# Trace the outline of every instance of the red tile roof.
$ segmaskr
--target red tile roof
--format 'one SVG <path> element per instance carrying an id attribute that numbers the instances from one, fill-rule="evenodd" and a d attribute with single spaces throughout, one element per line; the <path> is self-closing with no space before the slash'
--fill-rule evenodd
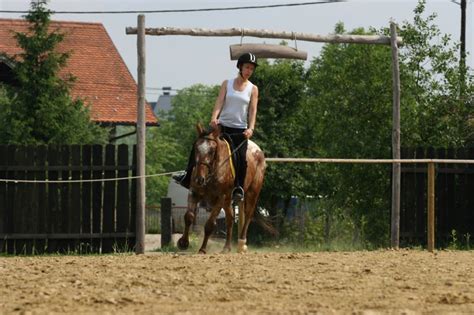
<path id="1" fill-rule="evenodd" d="M 49 27 L 65 34 L 64 41 L 57 46 L 60 52 L 71 52 L 70 58 L 61 73 L 65 74 L 70 73 L 77 78 L 72 89 L 72 97 L 79 97 L 84 99 L 91 109 L 91 117 L 93 121 L 104 123 L 119 124 L 135 124 L 137 115 L 137 85 L 111 39 L 102 24 L 96 23 L 53 21 Z M 14 19 L 0 19 L 0 53 L 5 53 L 10 56 L 21 53 L 21 49 L 17 45 L 16 41 L 13 36 L 14 32 L 27 32 L 28 23 L 24 20 Z M 146 119 L 147 125 L 156 125 L 157 121 L 150 107 L 146 105 Z"/>

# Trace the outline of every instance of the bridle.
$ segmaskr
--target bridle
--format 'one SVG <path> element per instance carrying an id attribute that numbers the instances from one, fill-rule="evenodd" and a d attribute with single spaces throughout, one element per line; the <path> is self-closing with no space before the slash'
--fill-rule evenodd
<path id="1" fill-rule="evenodd" d="M 209 171 L 213 170 L 212 169 L 212 165 L 210 163 L 202 162 L 201 161 L 197 163 L 199 164 L 197 165 L 203 165 L 207 167 L 208 167 Z M 210 141 L 214 141 L 216 144 L 217 146 L 217 142 L 218 143 L 216 139 L 211 138 L 207 137 L 203 137 L 202 139 Z M 212 160 L 215 161 L 216 150 L 213 155 L 214 155 Z"/>
<path id="2" fill-rule="evenodd" d="M 197 163 L 197 167 L 199 165 L 203 165 L 207 167 L 209 171 L 209 172 L 205 179 L 204 184 L 205 185 L 207 185 L 210 180 L 215 174 L 215 169 L 213 172 L 213 165 L 210 165 L 212 164 L 200 161 Z M 202 139 L 209 141 L 213 141 L 216 143 L 216 147 L 218 145 L 218 141 L 215 139 L 206 136 L 201 138 Z M 216 155 L 217 151 L 218 150 L 214 151 L 212 159 L 213 163 L 214 164 L 216 160 Z"/>

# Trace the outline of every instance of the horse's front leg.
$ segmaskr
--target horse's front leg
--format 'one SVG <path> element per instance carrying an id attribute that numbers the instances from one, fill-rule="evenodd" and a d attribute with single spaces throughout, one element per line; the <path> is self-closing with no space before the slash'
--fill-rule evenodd
<path id="1" fill-rule="evenodd" d="M 177 245 L 179 249 L 184 250 L 188 248 L 189 246 L 189 236 L 190 226 L 194 223 L 195 219 L 196 211 L 198 200 L 197 196 L 190 190 L 188 194 L 188 205 L 187 210 L 184 216 L 185 228 L 182 237 L 178 240 Z"/>
<path id="2" fill-rule="evenodd" d="M 209 238 L 212 234 L 216 225 L 216 219 L 220 211 L 220 205 L 218 206 L 212 206 L 212 209 L 209 217 L 205 225 L 205 230 L 204 228 L 205 233 L 204 237 L 203 242 L 200 249 L 199 248 L 199 253 L 204 254 L 206 254 L 206 250 L 207 244 Z"/>
<path id="3" fill-rule="evenodd" d="M 225 253 L 231 252 L 232 233 L 234 220 L 234 213 L 233 209 L 231 205 L 231 200 L 229 197 L 228 200 L 225 200 L 224 205 L 225 214 L 226 226 L 226 241 L 222 252 Z"/>
<path id="4" fill-rule="evenodd" d="M 245 201 L 240 204 L 244 206 L 244 209 L 239 209 L 239 211 L 243 211 L 244 215 L 244 221 L 242 226 L 242 230 L 239 232 L 238 247 L 238 252 L 243 253 L 247 252 L 248 248 L 246 242 L 247 244 L 247 234 L 248 228 L 254 214 L 256 207 L 257 199 L 258 195 L 253 191 L 249 189 L 246 193 Z"/>

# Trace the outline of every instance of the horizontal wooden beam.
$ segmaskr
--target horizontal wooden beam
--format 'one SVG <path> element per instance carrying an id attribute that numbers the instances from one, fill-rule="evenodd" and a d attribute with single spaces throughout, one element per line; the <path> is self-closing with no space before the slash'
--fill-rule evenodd
<path id="1" fill-rule="evenodd" d="M 245 29 L 241 28 L 219 29 L 187 28 L 161 27 L 159 28 L 145 28 L 145 34 L 149 35 L 161 36 L 172 35 L 205 36 L 208 37 L 231 37 L 236 36 L 241 37 L 245 36 L 247 37 L 270 38 L 292 40 L 315 42 L 334 43 L 347 43 L 372 44 L 391 45 L 390 38 L 389 36 L 372 35 L 344 35 L 340 34 L 322 35 L 318 35 L 306 33 L 292 32 L 280 32 L 267 30 Z M 137 34 L 137 27 L 126 27 L 126 34 L 131 35 Z M 397 44 L 402 46 L 403 42 L 401 37 L 397 37 Z"/>
<path id="2" fill-rule="evenodd" d="M 230 52 L 231 60 L 236 60 L 243 54 L 249 52 L 253 54 L 259 58 L 269 58 L 292 59 L 307 60 L 307 52 L 303 51 L 290 47 L 281 45 L 265 44 L 238 44 L 230 46 Z"/>

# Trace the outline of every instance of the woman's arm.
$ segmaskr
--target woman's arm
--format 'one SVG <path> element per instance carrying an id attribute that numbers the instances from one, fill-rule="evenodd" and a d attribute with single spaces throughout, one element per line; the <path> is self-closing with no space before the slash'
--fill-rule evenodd
<path id="1" fill-rule="evenodd" d="M 258 87 L 254 86 L 252 91 L 248 112 L 248 129 L 245 130 L 244 134 L 246 138 L 250 138 L 253 134 L 255 126 L 256 120 L 257 109 L 258 101 Z"/>
<path id="2" fill-rule="evenodd" d="M 213 128 L 217 128 L 218 122 L 218 117 L 221 111 L 225 101 L 226 92 L 227 80 L 225 80 L 222 84 L 220 89 L 219 94 L 216 100 L 213 111 L 212 112 L 210 124 Z"/>

